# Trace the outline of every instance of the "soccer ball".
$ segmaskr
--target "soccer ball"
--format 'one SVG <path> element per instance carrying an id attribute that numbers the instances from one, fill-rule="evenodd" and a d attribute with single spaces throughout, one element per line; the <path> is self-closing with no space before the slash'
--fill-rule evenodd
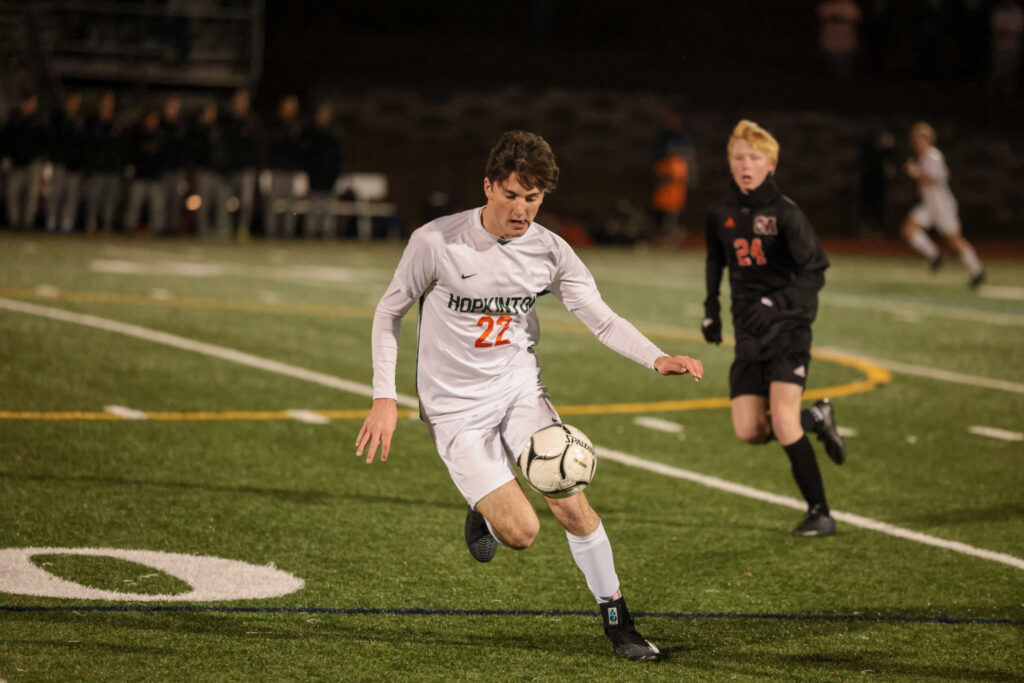
<path id="1" fill-rule="evenodd" d="M 597 461 L 594 447 L 584 433 L 572 425 L 558 424 L 540 430 L 533 435 L 519 456 L 518 463 L 529 485 L 549 498 L 564 498 L 579 492 L 591 482 L 595 473 Z"/>

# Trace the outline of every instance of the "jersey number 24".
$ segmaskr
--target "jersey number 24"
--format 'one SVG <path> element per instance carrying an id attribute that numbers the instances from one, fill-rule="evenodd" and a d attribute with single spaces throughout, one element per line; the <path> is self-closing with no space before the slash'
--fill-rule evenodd
<path id="1" fill-rule="evenodd" d="M 751 265 L 753 261 L 760 265 L 764 265 L 768 262 L 763 251 L 760 238 L 755 238 L 748 243 L 748 240 L 744 238 L 738 238 L 733 241 L 733 246 L 736 252 L 738 265 L 745 267 Z"/>

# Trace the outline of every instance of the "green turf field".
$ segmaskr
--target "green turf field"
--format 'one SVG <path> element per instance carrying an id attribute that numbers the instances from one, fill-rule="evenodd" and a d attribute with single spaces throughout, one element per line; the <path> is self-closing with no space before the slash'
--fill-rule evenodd
<path id="1" fill-rule="evenodd" d="M 519 554 L 503 548 L 487 566 L 472 561 L 461 538 L 465 507 L 417 419 L 401 419 L 389 462 L 368 466 L 354 455 L 353 441 L 369 402 L 371 313 L 400 255 L 400 244 L 202 245 L 186 241 L 25 237 L 5 233 L 0 242 L 0 680 L 751 680 L 1008 680 L 1024 678 L 1024 271 L 1019 261 L 986 260 L 988 285 L 972 293 L 955 258 L 933 276 L 920 259 L 833 254 L 818 321 L 808 396 L 831 395 L 848 438 L 849 461 L 837 468 L 817 450 L 840 532 L 827 539 L 793 539 L 800 511 L 755 496 L 798 496 L 779 446 L 749 447 L 734 439 L 725 400 L 731 348 L 706 346 L 698 334 L 703 289 L 702 253 L 584 250 L 607 301 L 666 349 L 703 359 L 706 380 L 660 377 L 606 350 L 550 296 L 540 300 L 543 376 L 566 420 L 582 428 L 605 453 L 588 494 L 612 539 L 619 576 L 642 633 L 672 654 L 667 661 L 641 665 L 614 658 L 560 527 L 545 513 L 535 547 Z M 288 592 L 240 600 L 234 589 L 274 592 L 275 582 L 221 576 L 228 598 L 199 599 L 208 578 L 175 573 L 127 550 L 240 561 L 293 584 Z M 414 394 L 414 319 L 404 327 L 398 391 Z M 677 431 L 651 429 L 636 419 L 657 417 Z"/>

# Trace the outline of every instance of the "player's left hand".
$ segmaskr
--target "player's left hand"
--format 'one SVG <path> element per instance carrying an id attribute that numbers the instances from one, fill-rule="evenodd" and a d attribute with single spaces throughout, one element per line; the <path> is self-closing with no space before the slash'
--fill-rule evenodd
<path id="1" fill-rule="evenodd" d="M 691 374 L 698 383 L 703 375 L 703 366 L 701 361 L 690 357 L 677 355 L 678 356 L 663 356 L 658 358 L 654 363 L 654 369 L 663 376 Z"/>
<path id="2" fill-rule="evenodd" d="M 781 312 L 775 300 L 771 297 L 767 296 L 763 296 L 760 300 L 751 307 L 744 320 L 745 326 L 748 330 L 756 335 L 764 335 L 771 327 L 781 316 Z"/>

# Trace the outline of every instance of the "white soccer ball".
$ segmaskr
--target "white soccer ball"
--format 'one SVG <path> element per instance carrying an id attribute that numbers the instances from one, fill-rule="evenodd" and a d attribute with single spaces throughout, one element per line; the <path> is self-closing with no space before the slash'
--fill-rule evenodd
<path id="1" fill-rule="evenodd" d="M 562 424 L 544 428 L 533 434 L 519 456 L 518 463 L 529 485 L 549 498 L 564 498 L 579 492 L 591 482 L 595 474 L 597 461 L 594 447 L 586 435 L 574 426 Z"/>

